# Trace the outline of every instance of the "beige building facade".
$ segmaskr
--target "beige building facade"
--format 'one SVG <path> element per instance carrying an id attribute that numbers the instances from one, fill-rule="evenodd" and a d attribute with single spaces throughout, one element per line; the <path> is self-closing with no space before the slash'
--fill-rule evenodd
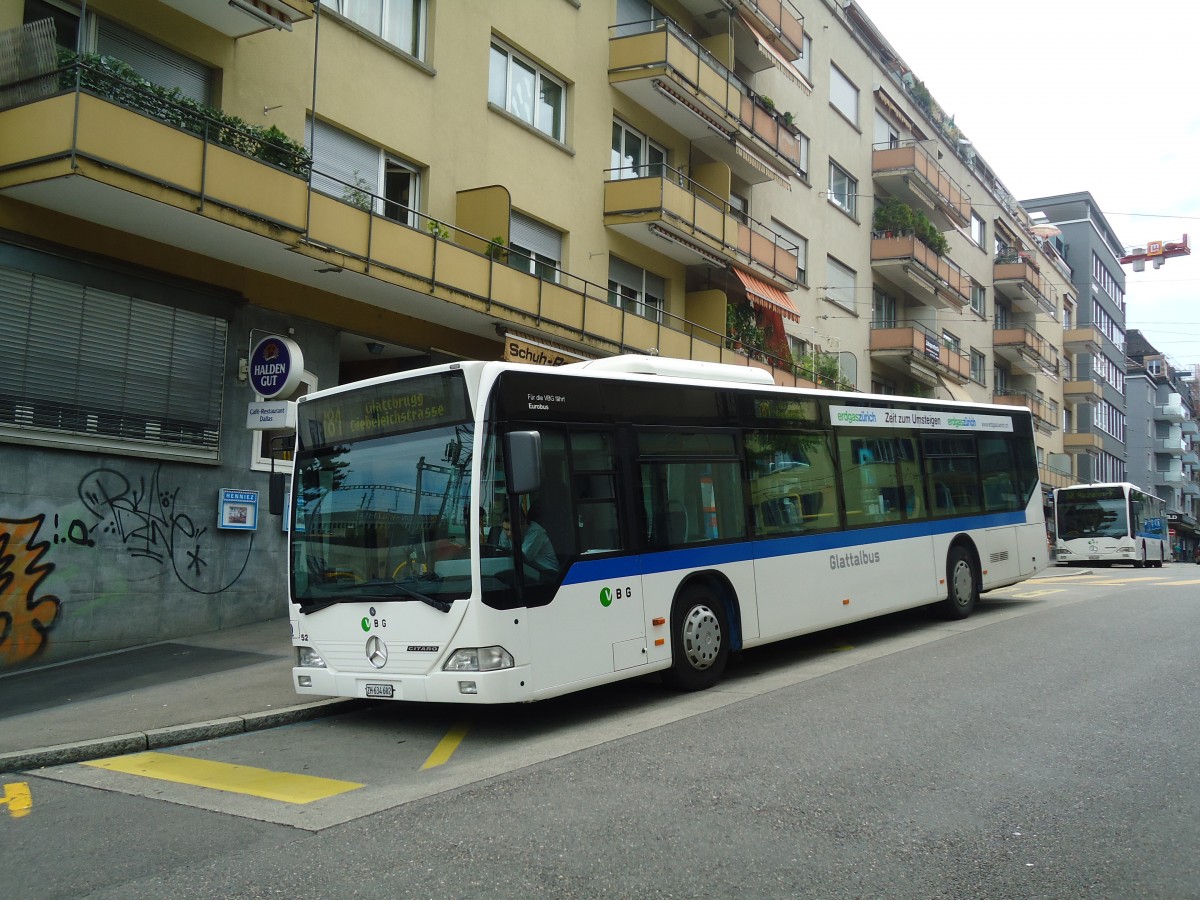
<path id="1" fill-rule="evenodd" d="M 630 352 L 767 367 L 781 383 L 1024 405 L 1035 413 L 1045 485 L 1070 482 L 1078 446 L 1064 445 L 1063 413 L 1089 396 L 1071 386 L 1074 358 L 1090 351 L 1088 335 L 1072 330 L 1072 276 L 1034 210 L 1023 209 L 857 5 L 813 0 L 521 0 L 326 0 L 88 0 L 0 0 L 0 307 L 14 345 L 0 372 L 0 540 L 23 551 L 0 601 L 19 623 L 0 644 L 0 669 L 268 618 L 286 608 L 278 586 L 286 535 L 265 513 L 251 533 L 218 527 L 221 490 L 266 491 L 270 436 L 246 428 L 246 360 L 264 335 L 288 335 L 304 353 L 303 391 L 456 358 L 506 358 L 544 365 Z"/>

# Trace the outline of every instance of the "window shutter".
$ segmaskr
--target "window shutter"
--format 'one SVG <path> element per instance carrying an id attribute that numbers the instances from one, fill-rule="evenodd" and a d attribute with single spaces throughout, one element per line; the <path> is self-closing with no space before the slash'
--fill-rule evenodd
<path id="1" fill-rule="evenodd" d="M 543 224 L 513 211 L 510 220 L 510 244 L 522 247 L 536 254 L 554 260 L 556 265 L 562 261 L 562 237 L 560 232 Z"/>
<path id="2" fill-rule="evenodd" d="M 179 88 L 182 95 L 202 104 L 212 105 L 212 70 L 203 64 L 184 56 L 105 19 L 98 19 L 97 53 L 115 57 L 127 64 L 148 81 L 167 88 Z"/>
<path id="3" fill-rule="evenodd" d="M 306 128 L 306 141 L 313 158 L 312 184 L 315 189 L 335 197 L 346 198 L 355 186 L 374 195 L 382 195 L 379 185 L 381 151 L 377 148 L 317 119 L 314 129 Z M 311 126 L 314 121 L 310 116 L 308 121 Z"/>
<path id="4" fill-rule="evenodd" d="M 212 451 L 218 450 L 227 326 L 223 320 L 125 295 L 0 266 L 0 320 L 7 324 L 0 334 L 0 425 L 31 426 L 48 430 L 170 444 Z"/>

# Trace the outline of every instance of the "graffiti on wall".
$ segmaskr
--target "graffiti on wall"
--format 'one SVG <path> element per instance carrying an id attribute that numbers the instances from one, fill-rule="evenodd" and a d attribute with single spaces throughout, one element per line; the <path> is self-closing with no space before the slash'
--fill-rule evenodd
<path id="1" fill-rule="evenodd" d="M 60 602 L 57 597 L 39 592 L 41 584 L 54 570 L 53 563 L 41 561 L 51 546 L 48 541 L 38 541 L 38 534 L 44 522 L 44 516 L 39 515 L 26 519 L 0 520 L 0 668 L 17 664 L 33 657 L 44 650 L 48 636 L 59 614 Z"/>
<path id="2" fill-rule="evenodd" d="M 87 473 L 79 483 L 78 494 L 86 509 L 97 521 L 91 528 L 76 519 L 68 529 L 66 541 L 94 547 L 97 535 L 115 537 L 132 557 L 150 560 L 169 569 L 182 585 L 193 591 L 206 594 L 219 593 L 231 587 L 246 570 L 253 543 L 253 533 L 240 561 L 232 561 L 233 575 L 223 575 L 212 563 L 217 530 L 198 524 L 181 509 L 178 501 L 181 488 L 164 486 L 159 466 L 148 481 L 143 477 L 131 482 L 122 472 L 109 468 L 98 468 Z"/>
<path id="3" fill-rule="evenodd" d="M 93 468 L 78 482 L 77 493 L 84 510 L 75 505 L 70 515 L 42 511 L 28 517 L 0 518 L 0 669 L 29 660 L 44 651 L 62 610 L 62 603 L 47 581 L 66 560 L 79 554 L 93 555 L 92 565 L 101 566 L 115 544 L 130 557 L 159 568 L 163 577 L 170 577 L 192 593 L 218 594 L 232 587 L 246 571 L 253 546 L 253 532 L 247 541 L 222 536 L 217 528 L 199 524 L 180 504 L 181 487 L 167 483 L 160 465 L 148 476 L 130 476 L 113 467 Z"/>

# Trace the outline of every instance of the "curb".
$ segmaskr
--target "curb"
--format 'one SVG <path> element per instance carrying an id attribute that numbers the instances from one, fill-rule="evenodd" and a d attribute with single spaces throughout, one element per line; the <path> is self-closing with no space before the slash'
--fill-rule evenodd
<path id="1" fill-rule="evenodd" d="M 357 699 L 330 699 L 288 708 L 121 735 L 0 754 L 0 774 L 50 767 L 158 749 L 262 730 L 352 711 L 373 704 Z"/>

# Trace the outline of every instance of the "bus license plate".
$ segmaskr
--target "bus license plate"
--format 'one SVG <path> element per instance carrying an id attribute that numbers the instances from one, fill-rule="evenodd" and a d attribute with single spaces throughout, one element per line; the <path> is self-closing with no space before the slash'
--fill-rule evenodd
<path id="1" fill-rule="evenodd" d="M 390 684 L 366 684 L 365 689 L 365 696 L 369 698 L 382 698 L 391 699 L 394 695 L 394 686 Z"/>
<path id="2" fill-rule="evenodd" d="M 1089 555 L 1088 559 L 1091 560 L 1100 560 L 1101 557 L 1098 555 Z"/>

